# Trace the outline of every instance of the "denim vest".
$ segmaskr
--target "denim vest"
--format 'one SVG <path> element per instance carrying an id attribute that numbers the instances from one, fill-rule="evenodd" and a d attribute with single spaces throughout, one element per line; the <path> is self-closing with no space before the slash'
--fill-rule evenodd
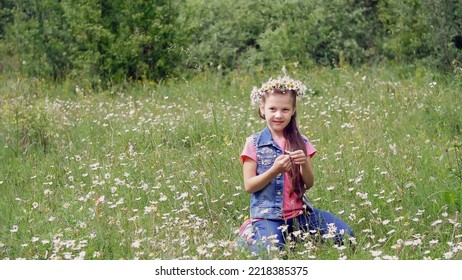
<path id="1" fill-rule="evenodd" d="M 257 218 L 279 220 L 283 219 L 283 195 L 284 177 L 282 173 L 273 178 L 272 180 L 267 186 L 251 195 L 250 212 L 250 218 Z M 262 174 L 271 168 L 276 158 L 280 156 L 284 153 L 279 145 L 274 141 L 268 128 L 265 128 L 264 130 L 253 135 L 253 143 L 256 149 L 257 155 L 257 168 L 256 175 Z M 302 199 L 307 208 L 308 213 L 312 211 L 312 207 L 304 195 Z M 303 137 L 304 141 L 308 140 Z"/>

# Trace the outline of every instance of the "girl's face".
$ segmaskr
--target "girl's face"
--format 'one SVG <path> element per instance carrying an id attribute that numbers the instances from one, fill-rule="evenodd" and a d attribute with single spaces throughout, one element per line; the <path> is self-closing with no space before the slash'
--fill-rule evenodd
<path id="1" fill-rule="evenodd" d="M 282 94 L 274 93 L 267 95 L 264 102 L 260 106 L 260 112 L 265 118 L 268 127 L 273 135 L 283 136 L 283 132 L 285 128 L 289 123 L 291 119 L 295 112 L 294 102 L 293 97 L 289 94 Z"/>

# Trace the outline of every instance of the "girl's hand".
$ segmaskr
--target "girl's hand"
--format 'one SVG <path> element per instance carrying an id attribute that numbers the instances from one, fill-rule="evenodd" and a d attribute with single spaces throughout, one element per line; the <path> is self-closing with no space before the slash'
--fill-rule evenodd
<path id="1" fill-rule="evenodd" d="M 304 165 L 308 164 L 308 159 L 303 150 L 296 150 L 298 151 L 291 152 L 285 151 L 285 152 L 295 164 L 303 166 Z"/>
<path id="2" fill-rule="evenodd" d="M 273 167 L 276 169 L 277 173 L 286 172 L 290 170 L 291 168 L 291 159 L 289 155 L 282 155 L 278 157 L 277 157 L 274 162 Z"/>

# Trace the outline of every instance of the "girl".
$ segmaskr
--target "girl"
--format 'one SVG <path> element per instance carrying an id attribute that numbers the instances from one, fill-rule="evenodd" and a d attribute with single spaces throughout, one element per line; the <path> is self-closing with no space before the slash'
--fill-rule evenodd
<path id="1" fill-rule="evenodd" d="M 296 230 L 295 225 L 301 230 L 313 234 L 319 233 L 323 238 L 334 238 L 335 242 L 341 243 L 345 236 L 353 237 L 353 232 L 348 225 L 330 213 L 312 207 L 303 194 L 314 185 L 314 178 L 311 159 L 317 151 L 305 136 L 300 135 L 296 122 L 296 98 L 305 94 L 306 86 L 300 82 L 285 76 L 274 79 L 270 78 L 260 89 L 254 87 L 251 94 L 252 103 L 258 105 L 259 115 L 266 120 L 266 128 L 262 131 L 254 134 L 247 138 L 241 157 L 243 164 L 243 176 L 245 190 L 251 194 L 250 211 L 250 218 L 241 227 L 239 239 L 249 245 L 252 252 L 259 252 L 270 249 L 275 246 L 281 250 L 291 234 Z"/>

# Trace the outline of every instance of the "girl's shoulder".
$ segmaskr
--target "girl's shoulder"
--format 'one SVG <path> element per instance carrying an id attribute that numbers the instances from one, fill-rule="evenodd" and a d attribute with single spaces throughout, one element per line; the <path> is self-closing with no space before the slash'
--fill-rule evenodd
<path id="1" fill-rule="evenodd" d="M 250 142 L 251 141 L 255 143 L 256 143 L 263 131 L 258 131 L 260 132 L 255 132 L 250 135 L 246 138 L 246 142 Z"/>

